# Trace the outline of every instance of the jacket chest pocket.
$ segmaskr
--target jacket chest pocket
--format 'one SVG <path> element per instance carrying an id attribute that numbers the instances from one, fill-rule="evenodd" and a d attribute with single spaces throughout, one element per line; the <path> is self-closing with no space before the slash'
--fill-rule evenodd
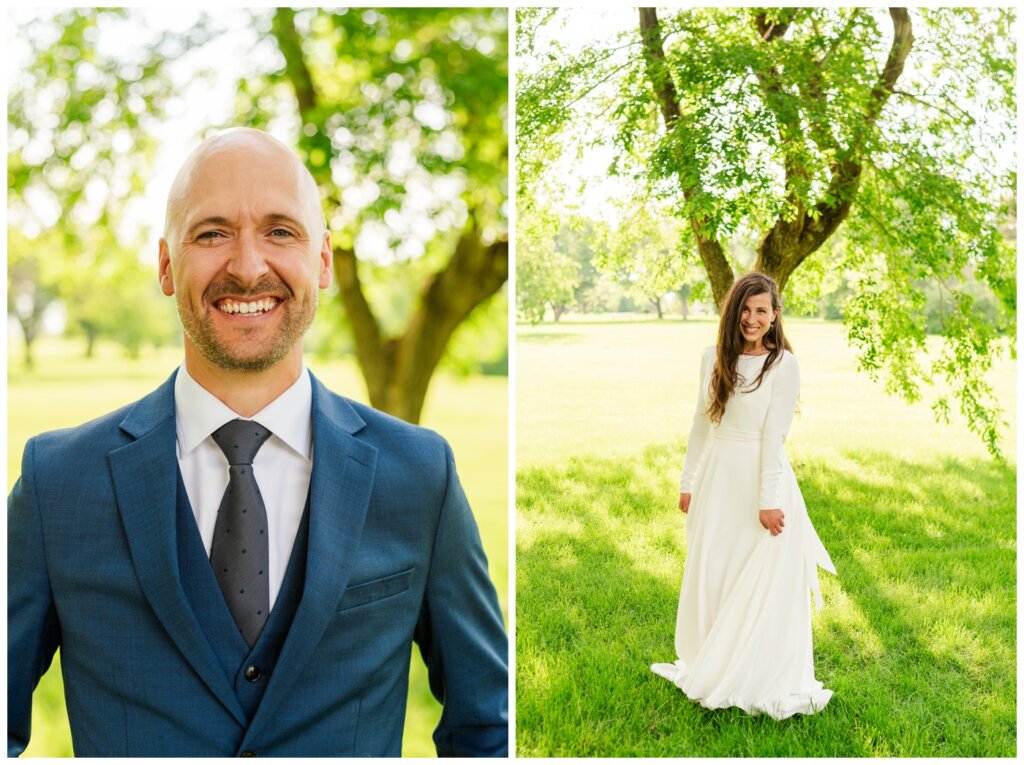
<path id="1" fill-rule="evenodd" d="M 399 594 L 408 590 L 411 584 L 414 567 L 404 571 L 367 582 L 348 586 L 336 610 L 338 612 L 345 611 L 390 597 Z"/>

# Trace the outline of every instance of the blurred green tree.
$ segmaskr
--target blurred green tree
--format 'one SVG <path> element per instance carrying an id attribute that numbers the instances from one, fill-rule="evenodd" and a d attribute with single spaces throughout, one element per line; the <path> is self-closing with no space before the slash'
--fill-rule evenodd
<path id="1" fill-rule="evenodd" d="M 151 268 L 139 260 L 138 253 L 144 251 L 143 243 L 123 243 L 106 228 L 93 228 L 87 237 L 80 240 L 74 252 L 56 260 L 61 268 L 58 278 L 58 291 L 66 309 L 67 330 L 69 334 L 80 334 L 86 341 L 85 356 L 92 358 L 97 340 L 107 338 L 119 344 L 131 358 L 138 358 L 144 344 L 149 343 L 157 347 L 173 344 L 179 335 L 175 302 L 165 299 Z"/>
<path id="2" fill-rule="evenodd" d="M 144 284 L 156 282 L 139 261 L 137 242 L 122 243 L 119 227 L 127 205 L 144 191 L 156 145 L 152 131 L 173 91 L 165 65 L 189 40 L 179 35 L 162 35 L 151 46 L 115 60 L 96 54 L 96 42 L 104 23 L 115 27 L 126 19 L 122 9 L 57 11 L 44 33 L 38 24 L 26 31 L 33 52 L 28 66 L 10 81 L 8 99 L 8 159 L 9 230 L 8 311 L 18 319 L 24 337 L 26 366 L 31 368 L 31 346 L 41 328 L 40 319 L 48 305 L 60 301 L 66 309 L 67 324 L 85 337 L 88 355 L 99 337 L 113 339 L 134 356 L 144 342 L 165 342 L 175 326 L 174 311 L 153 310 L 153 297 L 143 297 Z"/>
<path id="3" fill-rule="evenodd" d="M 663 318 L 663 300 L 668 293 L 677 292 L 682 303 L 683 319 L 688 315 L 688 300 L 694 287 L 703 280 L 703 272 L 693 261 L 692 239 L 681 220 L 655 201 L 628 203 L 622 206 L 620 220 L 614 228 L 608 227 L 595 259 L 596 266 L 604 273 L 612 275 L 627 288 L 634 300 L 641 304 L 648 303 L 653 307 L 659 319 Z"/>
<path id="4" fill-rule="evenodd" d="M 519 248 L 516 267 L 517 281 L 517 303 L 519 314 L 533 323 L 542 321 L 549 307 L 556 322 L 569 310 L 585 313 L 598 313 L 616 310 L 622 290 L 599 266 L 603 257 L 599 250 L 610 245 L 608 223 L 575 211 L 541 213 L 537 210 L 523 217 L 517 233 Z"/>
<path id="5" fill-rule="evenodd" d="M 9 227 L 7 237 L 8 272 L 7 311 L 18 322 L 23 338 L 23 363 L 29 371 L 34 367 L 33 344 L 42 331 L 44 319 L 47 309 L 59 300 L 59 280 L 50 250 L 54 247 L 53 236 L 33 240 L 14 227 Z"/>
<path id="6" fill-rule="evenodd" d="M 1016 244 L 1000 235 L 996 226 L 1012 216 L 1007 193 L 1015 188 L 1015 11 L 1011 8 L 804 8 L 639 9 L 635 29 L 568 53 L 558 28 L 577 10 L 520 9 L 517 39 L 524 72 L 517 84 L 517 132 L 519 184 L 528 191 L 558 156 L 596 144 L 615 148 L 611 174 L 630 175 L 643 183 L 647 195 L 668 199 L 688 231 L 719 304 L 737 273 L 728 252 L 732 237 L 758 231 L 751 267 L 774 277 L 783 286 L 817 262 L 819 274 L 838 271 L 857 275 L 843 315 L 863 369 L 912 401 L 921 397 L 920 384 L 942 377 L 952 395 L 940 395 L 932 407 L 944 419 L 955 397 L 968 423 L 997 457 L 1001 410 L 984 375 L 1006 346 L 997 326 L 1015 327 Z M 951 286 L 941 351 L 926 365 L 923 280 L 939 279 Z M 1003 321 L 993 326 L 975 307 L 971 293 L 956 286 L 969 268 L 996 294 Z M 845 247 L 828 246 L 840 226 L 845 233 Z"/>
<path id="7" fill-rule="evenodd" d="M 557 244 L 548 221 L 531 226 L 521 226 L 518 231 L 516 272 L 517 286 L 516 306 L 518 314 L 532 323 L 542 322 L 548 309 L 552 309 L 555 322 L 574 302 L 574 294 L 581 281 L 580 264 L 561 248 Z"/>

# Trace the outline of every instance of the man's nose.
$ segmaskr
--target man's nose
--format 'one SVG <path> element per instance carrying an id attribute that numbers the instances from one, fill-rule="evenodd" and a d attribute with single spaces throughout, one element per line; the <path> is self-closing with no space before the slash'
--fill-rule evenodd
<path id="1" fill-rule="evenodd" d="M 252 285 L 258 282 L 269 270 L 265 252 L 263 250 L 261 239 L 255 232 L 244 230 L 239 233 L 236 244 L 226 267 L 227 272 L 243 284 Z"/>

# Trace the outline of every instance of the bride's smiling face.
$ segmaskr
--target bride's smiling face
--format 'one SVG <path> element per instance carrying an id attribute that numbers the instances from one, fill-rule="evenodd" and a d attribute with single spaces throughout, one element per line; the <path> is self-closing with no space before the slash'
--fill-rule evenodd
<path id="1" fill-rule="evenodd" d="M 761 347 L 764 335 L 769 331 L 772 322 L 777 314 L 777 309 L 773 311 L 771 297 L 768 292 L 749 296 L 744 303 L 740 313 L 740 331 L 744 341 L 745 349 L 752 350 Z"/>

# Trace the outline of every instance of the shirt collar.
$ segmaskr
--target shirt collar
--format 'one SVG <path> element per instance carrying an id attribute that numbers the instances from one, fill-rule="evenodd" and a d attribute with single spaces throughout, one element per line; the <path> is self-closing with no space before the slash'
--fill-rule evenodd
<path id="1" fill-rule="evenodd" d="M 183 362 L 179 367 L 174 386 L 178 457 L 189 453 L 221 426 L 240 416 L 190 377 Z M 312 389 L 308 372 L 304 364 L 297 381 L 260 411 L 250 418 L 268 429 L 291 449 L 308 461 L 311 457 L 312 444 L 311 435 Z"/>

